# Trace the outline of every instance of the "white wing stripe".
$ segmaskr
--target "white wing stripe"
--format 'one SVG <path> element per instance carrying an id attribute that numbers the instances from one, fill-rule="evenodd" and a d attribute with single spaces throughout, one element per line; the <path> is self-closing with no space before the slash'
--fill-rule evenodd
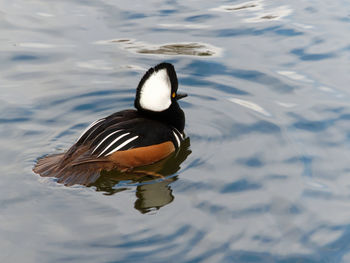
<path id="1" fill-rule="evenodd" d="M 92 152 L 93 154 L 99 146 L 107 139 L 114 134 L 120 131 L 122 131 L 122 129 L 115 131 L 110 134 L 103 139 L 94 149 Z"/>
<path id="2" fill-rule="evenodd" d="M 117 151 L 132 141 L 138 138 L 140 136 L 135 136 L 127 140 L 111 151 L 107 154 L 105 155 L 107 156 Z"/>
<path id="3" fill-rule="evenodd" d="M 118 137 L 107 146 L 98 156 L 99 157 L 106 151 L 116 142 L 122 138 L 128 135 L 129 134 L 131 133 L 126 133 L 124 134 L 123 134 Z"/>
<path id="4" fill-rule="evenodd" d="M 178 148 L 179 146 L 180 148 L 180 140 L 177 134 L 175 134 L 177 133 L 173 131 L 173 134 L 176 140 Z"/>
<path id="5" fill-rule="evenodd" d="M 97 120 L 90 124 L 82 133 L 77 140 L 78 142 L 84 134 L 91 128 L 98 123 L 103 121 L 106 119 L 104 118 Z"/>

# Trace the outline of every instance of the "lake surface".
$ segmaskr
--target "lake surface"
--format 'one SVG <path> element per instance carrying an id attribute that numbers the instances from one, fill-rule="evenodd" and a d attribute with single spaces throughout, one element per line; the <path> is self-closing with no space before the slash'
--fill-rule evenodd
<path id="1" fill-rule="evenodd" d="M 0 152 L 0 262 L 350 262 L 350 73 L 350 3 L 346 1 L 176 1 L 84 1 L 34 1 L 2 0 L 0 4 Z M 146 70 L 163 61 L 174 63 L 179 79 L 179 90 L 190 95 L 180 103 L 186 114 L 186 133 L 189 139 L 178 156 L 163 163 L 165 178 L 150 178 L 139 180 L 118 175 L 106 175 L 92 187 L 77 186 L 67 187 L 59 184 L 52 178 L 42 178 L 31 171 L 39 156 L 65 151 L 92 121 L 120 110 L 133 107 L 135 88 Z"/>

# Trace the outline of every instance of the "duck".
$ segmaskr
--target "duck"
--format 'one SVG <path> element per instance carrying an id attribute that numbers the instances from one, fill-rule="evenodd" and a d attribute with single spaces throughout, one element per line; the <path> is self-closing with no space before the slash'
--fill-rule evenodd
<path id="1" fill-rule="evenodd" d="M 92 184 L 100 177 L 101 171 L 114 171 L 129 172 L 136 168 L 154 164 L 166 158 L 179 149 L 186 138 L 184 131 L 185 123 L 185 115 L 178 102 L 188 94 L 178 92 L 178 79 L 174 66 L 168 62 L 163 62 L 151 68 L 142 77 L 137 87 L 134 103 L 135 109 L 128 109 L 116 112 L 108 116 L 92 122 L 82 133 L 71 147 L 63 153 L 49 155 L 38 159 L 32 171 L 43 177 L 55 177 L 59 183 L 69 186 L 76 184 L 88 186 Z"/>

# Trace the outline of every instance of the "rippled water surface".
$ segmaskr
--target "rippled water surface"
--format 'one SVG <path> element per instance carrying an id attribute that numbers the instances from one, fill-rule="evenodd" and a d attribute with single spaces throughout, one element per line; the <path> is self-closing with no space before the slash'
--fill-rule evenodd
<path id="1" fill-rule="evenodd" d="M 0 262 L 350 262 L 350 98 L 349 94 L 350 36 L 350 5 L 348 1 L 169 1 L 42 1 L 2 0 L 0 4 L 0 148 L 1 152 L 0 165 Z M 145 70 L 163 61 L 172 62 L 177 70 L 181 90 L 190 95 L 180 103 L 186 114 L 186 133 L 189 138 L 179 154 L 154 166 L 165 174 L 164 178 L 143 178 L 117 173 L 105 174 L 91 187 L 78 186 L 68 187 L 58 184 L 51 178 L 42 178 L 32 172 L 36 159 L 46 154 L 62 152 L 70 146 L 89 123 L 119 110 L 132 107 L 136 87 Z"/>

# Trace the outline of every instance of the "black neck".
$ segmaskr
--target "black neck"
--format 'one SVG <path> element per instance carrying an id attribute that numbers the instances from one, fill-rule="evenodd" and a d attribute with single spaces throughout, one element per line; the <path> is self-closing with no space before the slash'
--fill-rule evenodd
<path id="1" fill-rule="evenodd" d="M 161 112 L 157 112 L 140 109 L 138 109 L 139 112 L 146 117 L 166 123 L 171 126 L 175 127 L 178 131 L 182 133 L 184 129 L 185 123 L 185 117 L 184 113 L 176 101 L 173 101 L 170 107 L 166 110 Z"/>

